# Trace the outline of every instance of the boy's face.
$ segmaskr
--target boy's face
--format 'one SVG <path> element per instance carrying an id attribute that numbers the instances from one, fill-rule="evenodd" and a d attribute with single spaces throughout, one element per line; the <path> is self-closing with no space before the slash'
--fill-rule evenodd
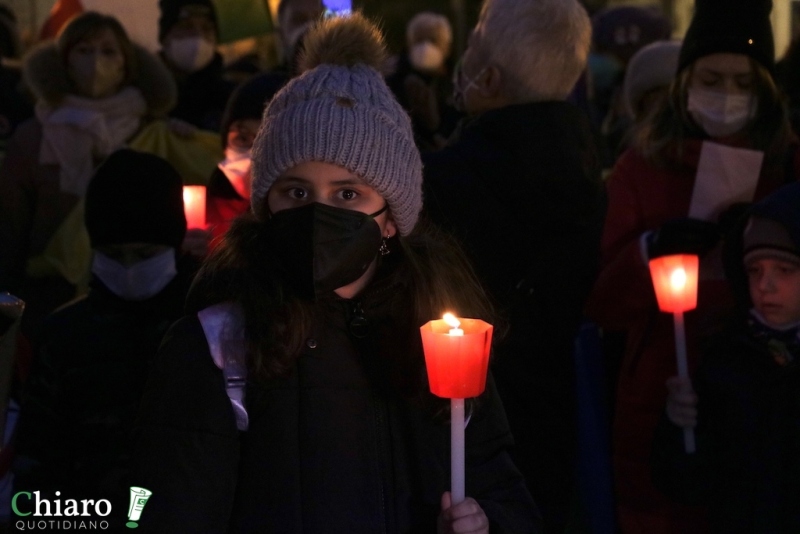
<path id="1" fill-rule="evenodd" d="M 773 327 L 784 327 L 800 321 L 800 259 L 796 262 L 783 259 L 765 257 L 753 260 L 745 266 L 748 275 L 750 294 L 755 308 Z"/>

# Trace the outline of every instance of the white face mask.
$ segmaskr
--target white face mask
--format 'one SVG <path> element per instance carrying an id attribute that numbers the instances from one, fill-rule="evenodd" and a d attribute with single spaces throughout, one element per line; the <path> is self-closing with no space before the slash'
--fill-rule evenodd
<path id="1" fill-rule="evenodd" d="M 87 54 L 76 57 L 70 60 L 69 68 L 70 76 L 83 95 L 92 98 L 101 98 L 112 95 L 117 92 L 125 77 L 124 62 L 114 58 L 110 58 L 99 55 L 91 55 Z"/>
<path id="2" fill-rule="evenodd" d="M 251 175 L 250 171 L 251 165 L 251 150 L 238 150 L 230 147 L 225 149 L 225 160 L 219 163 L 218 167 L 225 175 L 238 194 L 245 199 L 250 199 L 251 185 Z"/>
<path id="3" fill-rule="evenodd" d="M 175 259 L 175 249 L 171 248 L 162 253 L 145 260 L 136 263 L 128 267 L 95 250 L 92 266 L 92 271 L 109 290 L 124 300 L 135 301 L 142 301 L 153 297 L 159 293 L 170 283 L 177 273 Z"/>
<path id="4" fill-rule="evenodd" d="M 186 38 L 172 39 L 168 42 L 164 52 L 167 58 L 178 68 L 185 72 L 193 73 L 200 70 L 207 66 L 213 59 L 216 51 L 214 44 L 210 41 L 201 37 L 188 37 Z"/>
<path id="5" fill-rule="evenodd" d="M 434 71 L 440 68 L 443 64 L 445 59 L 442 51 L 437 46 L 430 42 L 424 41 L 413 46 L 410 51 L 409 58 L 411 63 L 414 68 L 420 71 Z"/>
<path id="6" fill-rule="evenodd" d="M 712 138 L 729 136 L 741 131 L 754 116 L 757 108 L 757 100 L 755 96 L 749 95 L 733 95 L 726 93 L 694 88 L 689 88 L 688 93 L 687 109 L 695 122 Z"/>

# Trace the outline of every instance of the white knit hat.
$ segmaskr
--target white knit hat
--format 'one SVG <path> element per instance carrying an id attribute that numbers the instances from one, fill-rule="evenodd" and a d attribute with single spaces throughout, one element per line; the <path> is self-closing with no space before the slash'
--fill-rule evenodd
<path id="1" fill-rule="evenodd" d="M 635 117 L 635 112 L 641 98 L 648 92 L 656 88 L 669 86 L 676 74 L 681 45 L 681 41 L 657 41 L 642 48 L 632 57 L 628 64 L 625 75 L 623 87 L 624 102 L 626 111 L 630 117 Z"/>
<path id="2" fill-rule="evenodd" d="M 385 199 L 401 236 L 409 234 L 415 226 L 422 207 L 422 163 L 414 138 L 410 119 L 393 95 L 378 70 L 386 58 L 385 44 L 377 27 L 357 13 L 348 17 L 327 19 L 317 24 L 304 38 L 305 55 L 301 61 L 305 72 L 287 84 L 271 101 L 264 114 L 262 124 L 253 146 L 251 206 L 256 215 L 260 214 L 269 189 L 281 174 L 300 163 L 311 161 L 331 163 L 345 168 L 362 179 Z"/>

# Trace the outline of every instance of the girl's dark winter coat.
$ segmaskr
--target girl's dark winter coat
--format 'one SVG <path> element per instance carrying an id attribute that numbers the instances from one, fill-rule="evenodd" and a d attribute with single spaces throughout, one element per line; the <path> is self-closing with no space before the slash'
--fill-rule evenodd
<path id="1" fill-rule="evenodd" d="M 449 432 L 446 402 L 428 395 L 417 326 L 412 324 L 408 294 L 396 286 L 374 283 L 355 301 L 331 296 L 315 303 L 312 333 L 288 376 L 262 382 L 248 381 L 246 403 L 250 421 L 248 431 L 238 432 L 220 370 L 214 365 L 199 319 L 187 316 L 174 326 L 162 346 L 141 407 L 141 431 L 138 443 L 138 484 L 153 491 L 140 524 L 152 532 L 273 532 L 412 533 L 435 532 L 441 494 L 449 488 Z M 476 404 L 467 431 L 467 495 L 477 499 L 496 532 L 537 532 L 540 517 L 520 475 L 505 451 L 513 442 L 492 379 Z M 357 328 L 352 318 L 363 313 L 368 322 L 367 330 Z M 403 371 L 393 365 L 399 356 L 412 361 Z M 414 395 L 403 384 L 419 384 Z"/>

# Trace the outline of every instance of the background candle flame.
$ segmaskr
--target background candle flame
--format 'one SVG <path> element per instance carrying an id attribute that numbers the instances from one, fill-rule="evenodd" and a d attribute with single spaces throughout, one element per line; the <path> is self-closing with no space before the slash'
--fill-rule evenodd
<path id="1" fill-rule="evenodd" d="M 682 290 L 685 286 L 687 281 L 687 276 L 686 271 L 682 268 L 678 268 L 673 271 L 670 278 L 670 282 L 673 290 L 678 291 Z"/>

